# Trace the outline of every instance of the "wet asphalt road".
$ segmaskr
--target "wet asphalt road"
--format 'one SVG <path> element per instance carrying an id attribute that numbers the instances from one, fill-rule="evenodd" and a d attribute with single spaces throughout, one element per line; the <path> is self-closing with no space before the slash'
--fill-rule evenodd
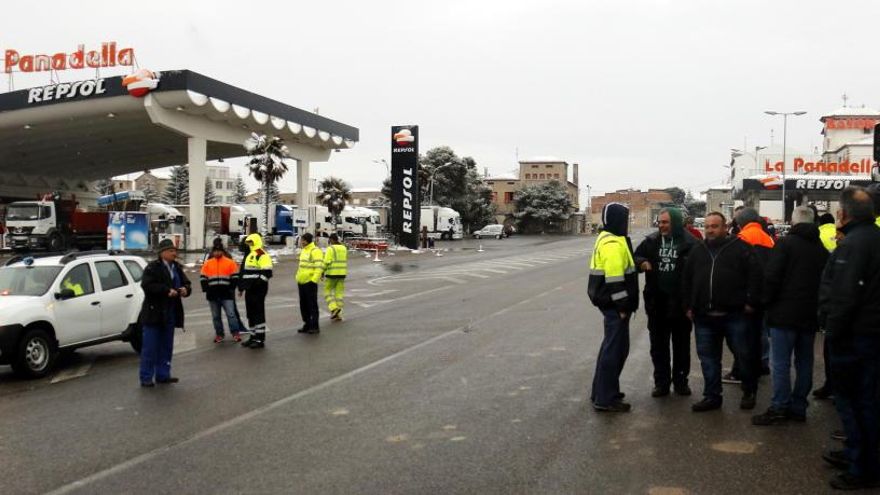
<path id="1" fill-rule="evenodd" d="M 591 237 L 516 237 L 500 241 L 467 241 L 441 244 L 452 249 L 443 255 L 398 253 L 379 264 L 364 256 L 353 257 L 344 323 L 331 323 L 324 316 L 319 337 L 301 335 L 293 278 L 294 262 L 284 258 L 272 279 L 268 309 L 269 333 L 266 350 L 247 350 L 231 343 L 214 345 L 207 307 L 200 292 L 187 300 L 188 329 L 177 336 L 173 370 L 182 383 L 153 389 L 138 388 L 136 355 L 122 342 L 81 350 L 63 359 L 55 376 L 39 381 L 19 381 L 7 367 L 0 367 L 0 459 L 3 493 L 641 493 L 825 493 L 832 471 L 818 457 L 823 448 L 839 446 L 827 434 L 838 427 L 830 402 L 814 402 L 806 424 L 759 428 L 749 425 L 750 413 L 738 410 L 739 390 L 726 384 L 724 410 L 696 415 L 689 405 L 700 397 L 651 399 L 652 373 L 644 315 L 640 311 L 631 326 L 631 351 L 621 382 L 634 411 L 623 415 L 595 414 L 586 401 L 602 329 L 600 313 L 589 305 L 585 293 Z M 757 413 L 769 404 L 769 379 L 763 378 Z M 702 388 L 699 367 L 694 357 L 690 383 L 696 392 Z M 820 380 L 821 354 L 819 350 L 815 378 Z"/>

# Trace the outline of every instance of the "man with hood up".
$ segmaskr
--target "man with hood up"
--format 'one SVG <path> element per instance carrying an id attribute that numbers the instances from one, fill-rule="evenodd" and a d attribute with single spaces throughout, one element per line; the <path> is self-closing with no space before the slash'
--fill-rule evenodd
<path id="1" fill-rule="evenodd" d="M 632 313 L 638 308 L 638 276 L 632 254 L 630 241 L 627 235 L 629 219 L 627 206 L 617 203 L 609 203 L 603 208 L 602 219 L 604 230 L 597 238 L 591 259 L 588 292 L 591 302 L 602 312 L 604 320 L 604 338 L 600 348 L 592 385 L 591 401 L 596 411 L 629 412 L 632 406 L 622 400 L 624 395 L 620 393 L 619 378 L 629 352 L 629 324 Z"/>
<path id="2" fill-rule="evenodd" d="M 654 367 L 654 384 L 653 397 L 669 396 L 671 385 L 678 395 L 691 395 L 688 378 L 690 368 L 690 336 L 692 324 L 685 314 L 681 293 L 682 275 L 686 259 L 697 240 L 685 229 L 681 211 L 676 208 L 663 208 L 658 215 L 658 231 L 647 236 L 637 247 L 634 257 L 636 265 L 645 275 L 644 299 L 651 345 L 650 353 Z M 672 366 L 670 366 L 670 339 L 672 346 Z"/>
<path id="3" fill-rule="evenodd" d="M 249 250 L 242 264 L 239 280 L 239 293 L 244 292 L 248 321 L 252 334 L 248 340 L 242 343 L 242 346 L 254 349 L 264 348 L 265 344 L 266 325 L 265 306 L 265 299 L 268 292 L 268 282 L 272 275 L 273 264 L 270 255 L 264 250 L 261 235 L 254 233 L 247 236 L 245 243 Z"/>

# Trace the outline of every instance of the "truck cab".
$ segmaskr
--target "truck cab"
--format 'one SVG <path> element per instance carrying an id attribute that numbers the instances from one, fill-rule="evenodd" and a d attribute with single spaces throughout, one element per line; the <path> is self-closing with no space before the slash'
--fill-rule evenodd
<path id="1" fill-rule="evenodd" d="M 21 201 L 9 204 L 7 208 L 6 225 L 8 232 L 7 239 L 10 247 L 17 250 L 36 248 L 46 248 L 50 250 L 61 250 L 63 246 L 63 237 L 58 228 L 58 222 L 55 202 L 49 201 Z"/>

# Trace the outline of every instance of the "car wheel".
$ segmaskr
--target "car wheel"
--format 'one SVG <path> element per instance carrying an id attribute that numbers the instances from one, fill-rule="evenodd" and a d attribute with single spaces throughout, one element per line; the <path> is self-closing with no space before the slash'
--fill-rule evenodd
<path id="1" fill-rule="evenodd" d="M 30 378 L 42 378 L 50 372 L 57 356 L 54 340 L 48 331 L 40 328 L 34 328 L 27 331 L 19 344 L 18 351 L 12 365 L 14 370 L 21 375 Z"/>
<path id="2" fill-rule="evenodd" d="M 475 237 L 474 235 L 475 239 L 481 239 L 481 235 L 475 235 Z"/>
<path id="3" fill-rule="evenodd" d="M 140 354 L 142 348 L 143 338 L 143 333 L 142 328 L 140 324 L 136 324 L 133 328 L 129 337 L 129 342 L 133 350 L 138 354 Z"/>
<path id="4" fill-rule="evenodd" d="M 501 238 L 502 240 L 502 235 L 500 234 L 496 236 L 496 239 L 500 240 Z"/>

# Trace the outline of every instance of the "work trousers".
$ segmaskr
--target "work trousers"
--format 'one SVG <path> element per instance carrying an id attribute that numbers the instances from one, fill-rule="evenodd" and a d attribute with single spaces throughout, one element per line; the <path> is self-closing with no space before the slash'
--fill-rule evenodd
<path id="1" fill-rule="evenodd" d="M 171 376 L 171 362 L 173 353 L 174 335 L 174 325 L 172 315 L 164 325 L 143 325 L 142 332 L 142 343 L 139 375 L 141 383 L 151 383 L 155 379 L 159 381 L 168 380 Z"/>
<path id="2" fill-rule="evenodd" d="M 332 312 L 337 309 L 341 311 L 343 308 L 343 303 L 345 284 L 345 276 L 326 276 L 325 279 L 324 292 L 325 300 L 328 306 L 328 309 Z"/>
<path id="3" fill-rule="evenodd" d="M 690 367 L 690 338 L 692 322 L 682 313 L 670 316 L 648 315 L 648 327 L 650 338 L 650 353 L 654 368 L 654 385 L 661 388 L 668 388 L 673 384 L 678 387 L 687 386 Z M 670 366 L 670 342 L 672 349 Z"/>
<path id="4" fill-rule="evenodd" d="M 630 344 L 629 331 L 630 315 L 622 319 L 616 309 L 603 309 L 604 325 L 604 338 L 601 344 L 598 356 L 592 385 L 591 400 L 594 405 L 600 407 L 607 407 L 619 399 L 620 390 L 619 379 L 628 356 Z"/>
<path id="5" fill-rule="evenodd" d="M 255 282 L 245 291 L 245 302 L 248 321 L 252 334 L 252 339 L 264 342 L 266 330 L 265 301 L 268 290 L 268 284 L 261 281 Z"/>
<path id="6" fill-rule="evenodd" d="M 301 316 L 304 323 L 304 328 L 308 330 L 319 330 L 319 318 L 318 295 L 318 284 L 313 282 L 309 282 L 304 284 L 298 284 L 299 298 Z"/>

